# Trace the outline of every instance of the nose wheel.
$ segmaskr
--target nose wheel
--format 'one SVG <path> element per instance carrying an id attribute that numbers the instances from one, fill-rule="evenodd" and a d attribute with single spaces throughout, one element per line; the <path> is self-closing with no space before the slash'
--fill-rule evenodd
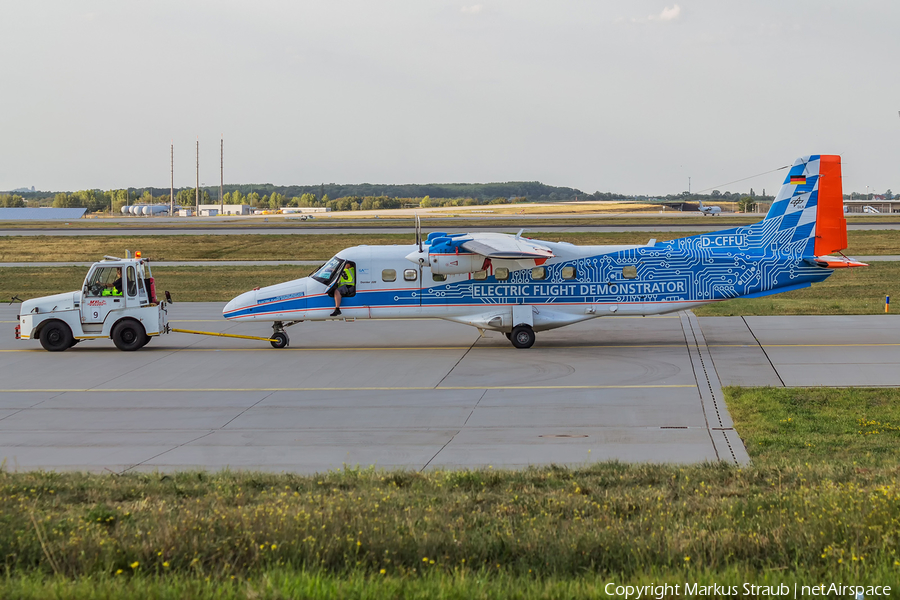
<path id="1" fill-rule="evenodd" d="M 287 347 L 290 341 L 287 334 L 284 330 L 284 326 L 282 322 L 275 322 L 273 325 L 273 333 L 271 336 L 271 344 L 273 348 L 279 349 Z"/>
<path id="2" fill-rule="evenodd" d="M 270 342 L 273 348 L 279 349 L 287 347 L 289 344 L 289 339 L 288 335 L 284 332 L 278 332 L 273 334 L 271 338 L 273 341 Z"/>

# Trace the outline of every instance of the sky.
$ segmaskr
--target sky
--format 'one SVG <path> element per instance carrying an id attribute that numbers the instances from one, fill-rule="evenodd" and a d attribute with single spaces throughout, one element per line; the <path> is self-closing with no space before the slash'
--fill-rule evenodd
<path id="1" fill-rule="evenodd" d="M 200 1 L 0 0 L 0 190 L 31 186 L 47 191 L 170 185 L 170 146 L 174 144 L 175 187 L 195 185 L 195 143 L 200 142 L 200 184 L 219 184 L 219 142 L 224 135 L 226 183 L 424 183 L 534 181 L 592 191 L 661 195 L 691 190 L 776 191 L 785 175 L 770 171 L 808 154 L 842 154 L 845 191 L 900 190 L 900 3 L 893 0 L 555 0 L 312 0 Z M 729 182 L 769 172 L 734 185 Z"/>

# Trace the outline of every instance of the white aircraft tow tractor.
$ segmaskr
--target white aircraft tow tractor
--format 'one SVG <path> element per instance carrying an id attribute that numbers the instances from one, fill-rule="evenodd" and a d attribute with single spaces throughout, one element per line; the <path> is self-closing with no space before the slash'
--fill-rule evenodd
<path id="1" fill-rule="evenodd" d="M 169 328 L 167 303 L 171 303 L 169 292 L 164 293 L 169 302 L 157 300 L 155 286 L 148 259 L 136 251 L 133 257 L 126 251 L 127 258 L 107 256 L 92 265 L 85 279 L 81 290 L 26 300 L 22 302 L 15 331 L 16 339 L 39 339 L 44 349 L 53 352 L 65 351 L 83 340 L 111 338 L 118 349 L 125 351 L 138 350 L 147 344 L 152 337 L 173 332 L 275 341 L 269 338 L 175 329 Z"/>

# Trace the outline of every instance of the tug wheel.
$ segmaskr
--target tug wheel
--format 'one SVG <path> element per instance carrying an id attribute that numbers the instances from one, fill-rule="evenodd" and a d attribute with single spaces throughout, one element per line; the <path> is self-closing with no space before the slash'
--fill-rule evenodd
<path id="1" fill-rule="evenodd" d="M 142 325 L 138 322 L 132 319 L 124 319 L 116 323 L 113 328 L 111 336 L 117 348 L 123 351 L 134 351 L 140 349 L 145 343 L 146 333 Z"/>
<path id="2" fill-rule="evenodd" d="M 283 331 L 272 334 L 271 339 L 275 341 L 270 342 L 273 348 L 279 349 L 287 347 L 289 344 L 289 336 L 284 332 Z"/>
<path id="3" fill-rule="evenodd" d="M 75 341 L 68 325 L 61 321 L 54 320 L 45 324 L 41 330 L 39 338 L 41 344 L 44 349 L 51 352 L 58 352 L 63 351 L 74 345 Z"/>

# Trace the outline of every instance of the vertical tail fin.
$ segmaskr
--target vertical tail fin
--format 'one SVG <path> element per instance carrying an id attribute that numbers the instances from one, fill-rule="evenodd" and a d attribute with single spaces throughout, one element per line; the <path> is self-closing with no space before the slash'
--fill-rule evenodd
<path id="1" fill-rule="evenodd" d="M 820 156 L 819 177 L 818 204 L 816 227 L 815 255 L 821 256 L 847 248 L 847 226 L 843 211 L 842 177 L 840 156 L 829 156 Z"/>
<path id="2" fill-rule="evenodd" d="M 804 246 L 803 255 L 821 256 L 847 247 L 846 221 L 843 215 L 843 203 L 840 155 L 814 155 L 796 159 L 764 221 L 769 222 L 776 220 L 778 233 L 791 233 L 790 238 L 781 240 L 789 243 L 808 241 Z"/>

